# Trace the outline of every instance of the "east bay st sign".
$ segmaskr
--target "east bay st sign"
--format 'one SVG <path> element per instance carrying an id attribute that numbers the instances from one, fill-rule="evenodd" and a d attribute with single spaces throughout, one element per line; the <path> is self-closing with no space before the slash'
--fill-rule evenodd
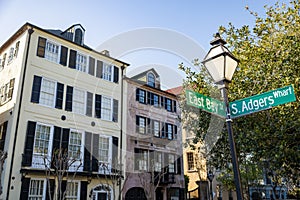
<path id="1" fill-rule="evenodd" d="M 271 91 L 239 100 L 230 103 L 230 109 L 232 118 L 234 118 L 267 109 L 283 104 L 291 102 L 296 101 L 296 98 L 294 92 L 293 86 L 290 85 L 285 87 L 277 89 Z M 223 102 L 203 95 L 189 90 L 186 91 L 187 104 L 193 106 L 197 107 L 206 111 L 220 116 L 225 118 L 225 111 Z"/>

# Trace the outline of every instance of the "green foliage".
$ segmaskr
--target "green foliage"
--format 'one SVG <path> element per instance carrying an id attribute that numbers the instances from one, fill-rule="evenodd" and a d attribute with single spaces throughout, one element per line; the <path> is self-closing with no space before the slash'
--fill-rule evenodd
<path id="1" fill-rule="evenodd" d="M 250 161 L 253 168 L 252 180 L 257 180 L 261 178 L 262 168 L 266 167 L 263 163 L 268 163 L 268 170 L 277 176 L 273 177 L 273 181 L 280 180 L 284 177 L 288 184 L 295 185 L 300 176 L 300 66 L 300 4 L 299 0 L 290 1 L 289 5 L 277 3 L 273 6 L 265 7 L 266 11 L 266 15 L 262 17 L 251 11 L 250 12 L 255 18 L 255 23 L 252 29 L 247 25 L 237 29 L 231 22 L 227 27 L 220 27 L 220 32 L 227 42 L 228 46 L 232 52 L 240 61 L 238 68 L 235 73 L 229 89 L 229 100 L 232 101 L 258 94 L 292 84 L 293 84 L 297 100 L 294 102 L 279 106 L 263 111 L 235 119 L 233 124 L 236 146 L 239 157 L 240 166 L 242 178 L 246 180 L 245 174 L 243 171 L 249 163 L 248 155 L 251 155 Z M 221 169 L 228 169 L 227 164 L 231 162 L 226 133 L 224 133 L 215 146 L 211 155 L 211 164 Z M 181 66 L 187 74 L 185 85 L 192 86 L 198 93 L 207 94 L 207 88 L 212 91 L 208 82 L 205 74 L 193 73 Z M 209 114 L 200 112 L 201 114 L 197 121 L 198 125 L 204 128 L 197 128 L 201 132 L 197 136 L 204 137 L 210 118 Z"/>

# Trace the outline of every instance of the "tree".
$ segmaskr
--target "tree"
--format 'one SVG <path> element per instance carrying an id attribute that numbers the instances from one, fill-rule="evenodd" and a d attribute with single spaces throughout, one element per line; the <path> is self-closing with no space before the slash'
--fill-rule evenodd
<path id="1" fill-rule="evenodd" d="M 49 194 L 48 194 L 51 200 L 53 195 L 50 193 L 55 191 L 51 191 L 50 177 L 53 177 L 55 182 L 57 183 L 57 187 L 55 189 L 56 198 L 53 199 L 62 200 L 66 199 L 66 195 L 68 191 L 68 185 L 70 182 L 71 184 L 74 179 L 76 175 L 76 173 L 82 165 L 82 161 L 77 158 L 70 157 L 67 150 L 63 148 L 59 148 L 54 150 L 53 155 L 50 159 L 46 156 L 43 157 L 46 170 L 45 169 L 47 180 L 47 182 Z M 65 188 L 61 185 L 63 185 L 63 181 L 67 181 L 65 187 Z M 70 177 L 69 174 L 71 169 L 73 174 Z M 80 155 L 80 152 L 77 152 L 78 155 Z M 77 157 L 76 154 L 75 157 Z M 79 165 L 78 163 L 79 160 Z"/>
<path id="2" fill-rule="evenodd" d="M 246 163 L 250 162 L 256 166 L 256 174 L 252 179 L 258 179 L 262 178 L 261 172 L 264 166 L 263 163 L 268 162 L 268 170 L 277 175 L 271 180 L 277 184 L 295 185 L 299 181 L 300 173 L 300 100 L 300 70 L 299 66 L 300 62 L 300 16 L 299 14 L 300 4 L 299 0 L 290 1 L 289 5 L 277 3 L 273 6 L 266 6 L 266 16 L 262 17 L 246 8 L 255 19 L 255 24 L 251 29 L 248 24 L 237 29 L 231 22 L 227 27 L 221 26 L 219 30 L 222 35 L 226 40 L 231 51 L 240 61 L 239 65 L 233 77 L 229 90 L 229 98 L 230 102 L 268 91 L 274 89 L 293 84 L 297 100 L 295 102 L 275 107 L 270 109 L 234 119 L 233 127 L 235 135 L 236 148 L 239 155 L 239 159 L 241 175 L 245 174 L 246 167 Z M 211 151 L 210 162 L 218 168 L 230 170 L 230 157 L 228 143 L 225 130 Z M 200 73 L 194 73 L 188 68 L 180 66 L 187 73 L 187 78 L 185 85 L 203 94 L 207 94 L 210 83 L 206 80 L 206 76 Z M 210 115 L 201 111 L 197 121 L 203 130 L 198 130 L 198 136 L 197 140 L 203 140 L 207 131 L 207 127 L 210 120 Z M 244 175 L 241 179 L 245 179 Z"/>

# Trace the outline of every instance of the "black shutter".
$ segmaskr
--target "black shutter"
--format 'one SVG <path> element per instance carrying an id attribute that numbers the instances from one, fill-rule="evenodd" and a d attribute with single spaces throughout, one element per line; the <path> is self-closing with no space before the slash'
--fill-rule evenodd
<path id="1" fill-rule="evenodd" d="M 76 67 L 76 62 L 77 52 L 76 51 L 71 49 L 70 51 L 69 64 L 69 68 L 75 69 Z"/>
<path id="2" fill-rule="evenodd" d="M 119 138 L 114 136 L 112 136 L 112 168 L 111 168 L 113 173 L 118 171 L 119 167 L 118 166 L 118 142 Z"/>
<path id="3" fill-rule="evenodd" d="M 140 125 L 139 120 L 140 116 L 136 116 L 136 131 L 138 134 L 139 130 L 139 123 Z"/>
<path id="4" fill-rule="evenodd" d="M 140 150 L 136 148 L 134 150 L 134 168 L 135 170 L 139 170 L 139 164 L 140 154 Z"/>
<path id="5" fill-rule="evenodd" d="M 27 135 L 25 145 L 24 153 L 22 162 L 23 166 L 31 166 L 32 160 L 33 149 L 35 133 L 36 126 L 36 122 L 28 121 L 27 130 Z"/>
<path id="6" fill-rule="evenodd" d="M 0 131 L 2 132 L 0 132 L 1 136 L 0 141 L 0 150 L 2 150 L 3 152 L 5 144 L 5 140 L 6 136 L 7 128 L 8 121 L 6 121 L 1 125 L 0 129 L 1 127 Z"/>
<path id="7" fill-rule="evenodd" d="M 114 73 L 113 82 L 118 83 L 119 81 L 119 68 L 115 66 L 114 67 Z"/>
<path id="8" fill-rule="evenodd" d="M 148 134 L 152 134 L 151 120 L 150 118 L 146 118 L 147 122 L 146 123 L 147 132 Z"/>
<path id="9" fill-rule="evenodd" d="M 57 86 L 56 97 L 56 101 L 55 108 L 62 109 L 63 99 L 64 88 L 64 84 L 57 82 Z"/>
<path id="10" fill-rule="evenodd" d="M 60 62 L 60 64 L 66 66 L 67 64 L 67 60 L 68 48 L 64 46 L 61 46 Z"/>
<path id="11" fill-rule="evenodd" d="M 178 139 L 177 130 L 177 126 L 175 125 L 174 124 L 173 129 L 174 133 L 173 131 L 174 136 L 174 139 Z"/>
<path id="12" fill-rule="evenodd" d="M 28 200 L 29 192 L 30 182 L 30 178 L 23 178 L 22 181 L 20 194 L 20 198 L 18 199 L 23 200 Z"/>
<path id="13" fill-rule="evenodd" d="M 114 122 L 118 122 L 118 101 L 119 100 L 113 99 L 113 116 L 112 121 Z"/>
<path id="14" fill-rule="evenodd" d="M 73 91 L 73 87 L 69 86 L 67 86 L 66 98 L 66 102 L 65 109 L 67 111 L 72 111 L 72 105 Z"/>
<path id="15" fill-rule="evenodd" d="M 80 193 L 80 200 L 87 200 L 87 193 L 88 195 L 87 188 L 88 182 L 86 181 L 81 181 L 81 183 L 80 190 L 81 188 Z"/>
<path id="16" fill-rule="evenodd" d="M 62 148 L 64 152 L 68 152 L 68 148 L 69 140 L 70 129 L 65 129 L 64 127 L 63 131 L 62 140 Z"/>
<path id="17" fill-rule="evenodd" d="M 62 129 L 61 127 L 54 126 L 53 142 L 52 149 L 52 157 L 51 168 L 55 169 L 56 168 L 59 166 L 53 166 L 57 164 L 57 160 L 53 158 L 56 158 L 58 153 L 59 153 L 60 147 L 60 140 L 62 132 L 61 133 Z"/>
<path id="18" fill-rule="evenodd" d="M 63 198 L 64 200 L 63 195 L 66 190 L 67 186 L 67 181 L 66 180 L 62 180 L 61 183 L 61 194 L 62 200 Z"/>
<path id="19" fill-rule="evenodd" d="M 39 103 L 40 93 L 41 85 L 42 77 L 34 75 L 33 83 L 32 87 L 31 102 L 35 103 Z"/>
<path id="20" fill-rule="evenodd" d="M 45 38 L 39 37 L 38 41 L 37 52 L 37 56 L 42 57 L 46 56 L 45 55 L 46 40 Z"/>
<path id="21" fill-rule="evenodd" d="M 88 116 L 92 116 L 92 112 L 93 98 L 93 94 L 89 92 L 87 92 L 86 107 L 86 115 Z"/>
<path id="22" fill-rule="evenodd" d="M 47 182 L 46 193 L 46 200 L 48 200 L 53 199 L 55 190 L 55 180 L 53 179 L 49 179 L 49 182 Z M 49 187 L 50 189 L 50 194 L 49 191 Z"/>
<path id="23" fill-rule="evenodd" d="M 151 95 L 152 93 L 148 91 L 147 92 L 147 104 L 153 105 L 151 103 Z"/>
<path id="24" fill-rule="evenodd" d="M 90 172 L 91 170 L 91 145 L 92 137 L 92 133 L 88 132 L 85 132 L 85 140 L 84 157 L 83 170 L 86 171 Z"/>
<path id="25" fill-rule="evenodd" d="M 95 117 L 97 118 L 101 118 L 101 95 L 96 94 L 95 97 Z"/>
<path id="26" fill-rule="evenodd" d="M 97 66 L 96 73 L 96 77 L 101 78 L 102 78 L 103 63 L 102 61 L 97 60 Z"/>
<path id="27" fill-rule="evenodd" d="M 165 103 L 165 99 L 162 95 L 161 97 L 161 107 L 164 108 Z"/>
<path id="28" fill-rule="evenodd" d="M 98 160 L 99 156 L 99 135 L 97 134 L 93 134 L 92 147 L 93 148 L 92 155 L 92 171 L 94 172 L 98 172 L 99 166 Z"/>
<path id="29" fill-rule="evenodd" d="M 182 173 L 181 169 L 182 163 L 181 165 L 182 157 L 183 156 L 179 156 L 177 160 L 177 174 L 181 174 Z"/>
<path id="30" fill-rule="evenodd" d="M 161 137 L 164 138 L 166 137 L 165 132 L 165 124 L 163 121 L 161 124 Z"/>
<path id="31" fill-rule="evenodd" d="M 95 72 L 95 59 L 91 57 L 89 57 L 89 68 L 88 73 L 93 76 L 94 76 Z"/>

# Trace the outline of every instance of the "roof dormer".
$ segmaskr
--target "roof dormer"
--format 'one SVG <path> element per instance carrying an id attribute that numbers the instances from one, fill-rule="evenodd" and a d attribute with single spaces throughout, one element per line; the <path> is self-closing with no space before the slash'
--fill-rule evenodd
<path id="1" fill-rule="evenodd" d="M 84 38 L 85 30 L 80 24 L 76 24 L 72 26 L 63 32 L 62 35 L 67 39 L 71 41 L 77 43 L 75 44 L 83 45 L 84 43 Z"/>

